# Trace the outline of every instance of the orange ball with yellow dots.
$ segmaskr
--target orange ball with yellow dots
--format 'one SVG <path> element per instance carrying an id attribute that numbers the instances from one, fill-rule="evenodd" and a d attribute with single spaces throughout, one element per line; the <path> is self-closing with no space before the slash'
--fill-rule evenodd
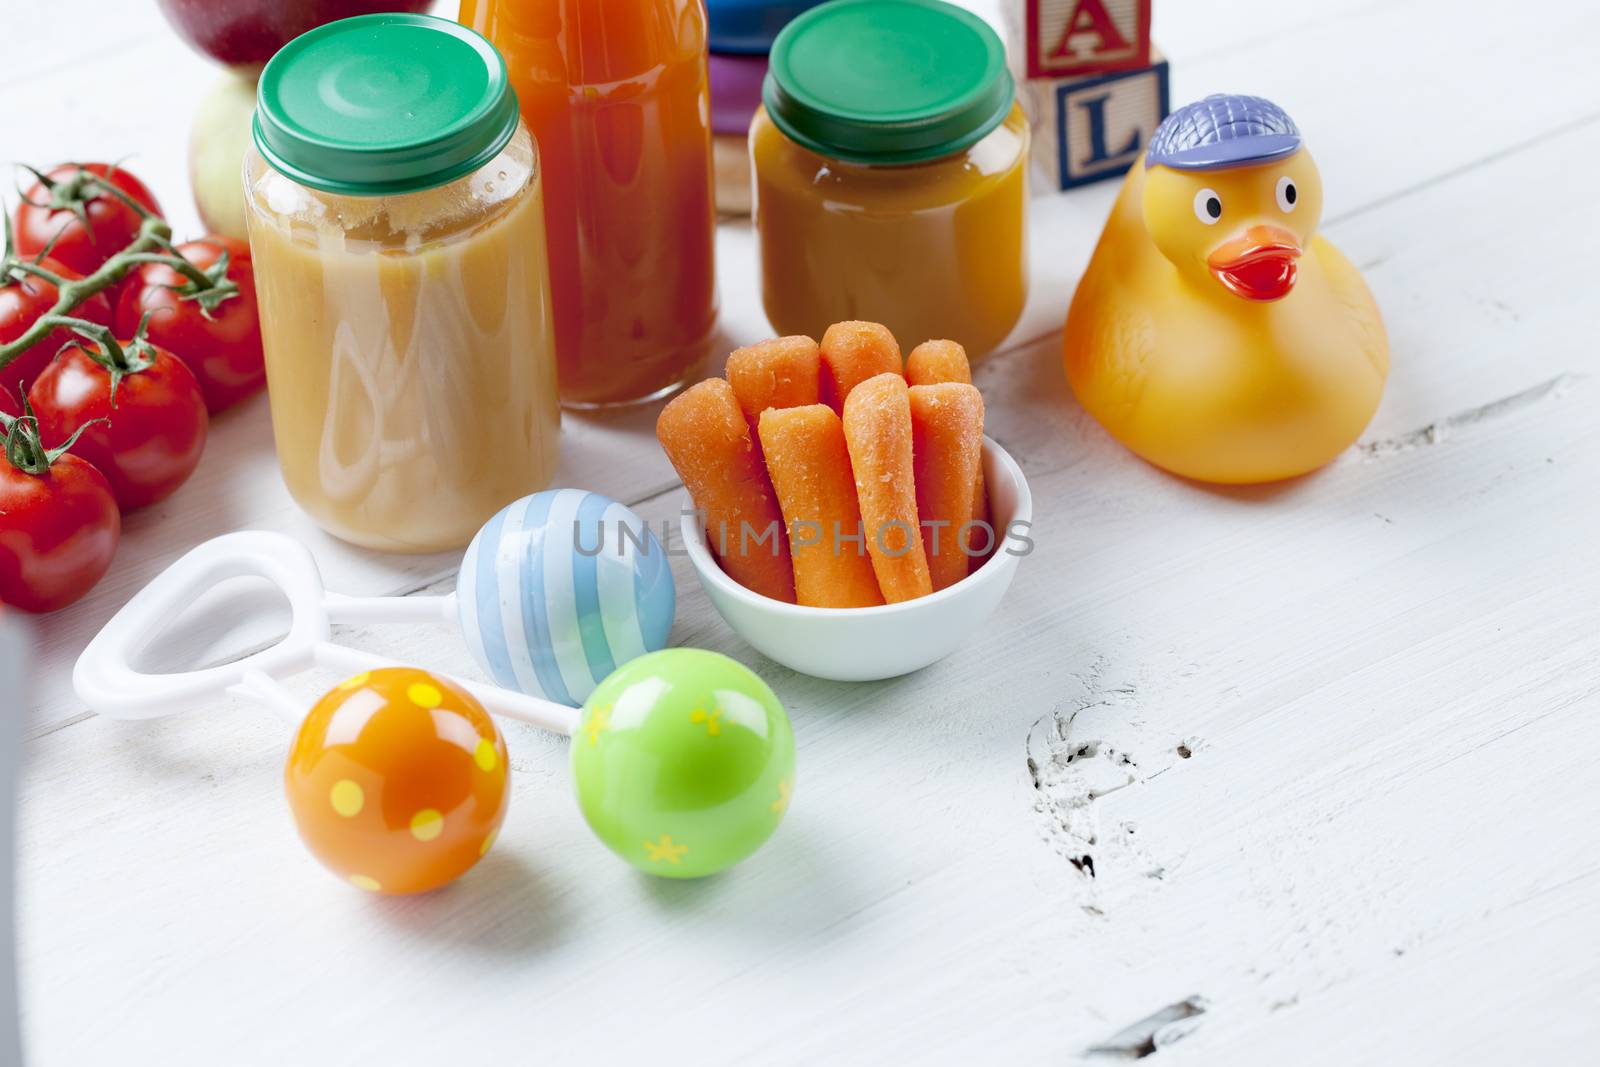
<path id="1" fill-rule="evenodd" d="M 301 723 L 285 767 L 285 787 L 296 824 L 304 843 L 322 864 L 358 888 L 389 894 L 419 893 L 442 886 L 466 872 L 487 852 L 504 817 L 509 797 L 507 757 L 502 736 L 480 703 L 461 688 L 422 670 L 386 667 L 352 677 L 324 695 Z"/>

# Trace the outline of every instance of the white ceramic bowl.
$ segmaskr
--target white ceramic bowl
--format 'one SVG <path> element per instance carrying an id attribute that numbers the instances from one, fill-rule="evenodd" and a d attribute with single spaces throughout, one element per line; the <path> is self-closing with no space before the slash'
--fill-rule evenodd
<path id="1" fill-rule="evenodd" d="M 727 576 L 708 549 L 703 528 L 692 513 L 681 516 L 681 530 L 689 558 L 713 605 L 732 629 L 763 654 L 801 673 L 832 680 L 861 681 L 891 678 L 928 666 L 959 648 L 980 630 L 1007 590 L 1029 543 L 1025 537 L 1032 521 L 1032 496 L 1020 467 L 992 438 L 984 437 L 983 463 L 994 529 L 1002 544 L 978 570 L 946 589 L 914 600 L 871 608 L 816 608 L 781 602 L 750 591 Z"/>

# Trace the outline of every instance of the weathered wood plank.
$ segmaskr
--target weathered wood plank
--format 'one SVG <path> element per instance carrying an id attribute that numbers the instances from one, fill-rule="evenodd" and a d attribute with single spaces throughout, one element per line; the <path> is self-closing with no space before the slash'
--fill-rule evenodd
<path id="1" fill-rule="evenodd" d="M 950 660 L 897 682 L 848 687 L 795 676 L 752 653 L 717 618 L 680 559 L 677 642 L 725 650 L 757 666 L 784 697 L 797 726 L 801 775 L 790 820 L 759 857 L 710 883 L 671 886 L 638 877 L 594 842 L 570 800 L 564 743 L 511 727 L 515 799 L 497 850 L 460 884 L 422 900 L 376 901 L 350 892 L 304 857 L 281 802 L 282 727 L 227 700 L 212 715 L 141 726 L 90 719 L 61 727 L 76 708 L 58 687 L 30 745 L 20 824 L 20 941 L 26 1033 L 38 1064 L 194 1059 L 233 1063 L 404 1061 L 533 1048 L 556 1063 L 606 1056 L 713 1062 L 1077 1060 L 1155 1041 L 1164 1063 L 1575 1063 L 1598 1039 L 1595 895 L 1600 804 L 1592 767 L 1600 738 L 1600 433 L 1587 250 L 1600 241 L 1600 216 L 1581 210 L 1600 151 L 1588 47 L 1599 18 L 1586 4 L 1544 5 L 1538 38 L 1486 35 L 1472 4 L 1327 4 L 1310 13 L 1254 0 L 1230 22 L 1205 5 L 1157 4 L 1157 37 L 1174 60 L 1176 98 L 1240 88 L 1281 98 L 1308 132 L 1329 186 L 1329 234 L 1365 271 L 1387 314 L 1395 356 L 1390 391 L 1363 445 L 1322 473 L 1279 488 L 1217 491 L 1169 479 L 1124 453 L 1070 401 L 1050 335 L 980 365 L 992 430 L 1028 471 L 1038 506 L 1038 550 L 987 631 Z M 248 521 L 311 533 L 280 494 L 259 405 L 223 425 L 198 482 L 131 534 L 120 578 L 44 630 L 46 690 L 103 615 L 189 542 Z M 631 500 L 654 522 L 670 521 L 684 500 L 647 437 L 648 416 L 566 424 L 567 476 Z M 1033 260 L 1041 280 L 1019 338 L 1057 325 L 1110 192 L 1039 201 Z M 395 563 L 318 541 L 332 583 L 353 591 L 450 587 L 450 559 Z M 753 296 L 749 232 L 722 231 L 724 331 L 742 341 L 766 330 Z M 446 630 L 367 630 L 342 637 L 389 654 L 469 672 L 466 650 Z M 182 643 L 172 657 L 242 639 L 238 632 Z M 70 129 L 27 139 L 69 156 Z"/>

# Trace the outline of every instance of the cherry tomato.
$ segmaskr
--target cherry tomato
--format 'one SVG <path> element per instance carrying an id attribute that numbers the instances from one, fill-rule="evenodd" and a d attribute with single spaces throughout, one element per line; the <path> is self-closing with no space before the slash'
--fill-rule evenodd
<path id="1" fill-rule="evenodd" d="M 107 572 L 120 539 L 121 519 L 108 480 L 89 463 L 70 454 L 52 456 L 44 451 L 29 420 L 18 419 L 5 433 L 6 456 L 0 459 L 0 602 L 31 613 L 54 611 L 76 602 Z M 17 466 L 18 459 L 35 472 Z"/>
<path id="2" fill-rule="evenodd" d="M 36 380 L 28 393 L 45 444 L 55 448 L 80 426 L 100 418 L 108 421 L 86 426 L 71 452 L 93 464 L 106 476 L 118 504 L 126 512 L 168 497 L 190 476 L 200 459 L 208 429 L 208 417 L 198 382 L 181 360 L 165 350 L 145 342 L 124 342 L 117 347 L 130 367 L 117 382 L 114 405 L 111 397 L 112 373 L 102 361 L 114 363 L 118 353 L 107 354 L 106 344 L 86 341 L 63 352 Z"/>
<path id="3" fill-rule="evenodd" d="M 146 333 L 151 342 L 178 355 L 198 378 L 209 412 L 216 413 L 261 389 L 265 379 L 261 334 L 249 244 L 221 236 L 210 236 L 178 246 L 177 251 L 202 271 L 221 279 L 223 272 L 216 269 L 224 251 L 227 255 L 226 280 L 238 289 L 207 307 L 206 292 L 169 265 L 146 263 L 128 277 L 116 311 L 117 333 L 131 337 L 146 312 L 151 312 Z"/>
<path id="4" fill-rule="evenodd" d="M 23 334 L 38 318 L 52 310 L 57 298 L 57 288 L 48 281 L 13 267 L 0 271 L 0 344 L 9 343 Z M 75 335 L 63 328 L 57 328 L 18 355 L 0 371 L 0 391 L 15 397 L 19 385 L 26 388 L 62 347 L 72 341 Z M 113 320 L 111 305 L 103 291 L 82 303 L 70 314 L 109 327 Z M 81 278 L 82 274 L 47 256 L 38 265 L 70 280 Z"/>
<path id="5" fill-rule="evenodd" d="M 37 181 L 19 202 L 14 216 L 16 248 L 22 255 L 33 256 L 49 247 L 51 257 L 86 276 L 133 241 L 143 220 L 138 212 L 113 194 L 81 187 L 81 171 L 101 176 L 154 214 L 161 215 L 159 204 L 145 185 L 126 169 L 102 163 L 66 164 L 55 167 L 45 174 L 54 187 Z M 51 206 L 64 201 L 79 203 L 88 219 L 88 226 L 68 206 Z"/>

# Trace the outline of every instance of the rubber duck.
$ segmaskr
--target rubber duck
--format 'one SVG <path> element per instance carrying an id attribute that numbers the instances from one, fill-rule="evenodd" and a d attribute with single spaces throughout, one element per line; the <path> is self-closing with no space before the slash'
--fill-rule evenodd
<path id="1" fill-rule="evenodd" d="M 1182 476 L 1217 483 L 1258 483 L 1293 477 L 1325 465 L 1357 439 L 1377 409 L 1389 368 L 1388 343 L 1379 310 L 1359 271 L 1316 231 L 1323 205 L 1321 178 L 1295 124 L 1281 108 L 1260 97 L 1218 94 L 1181 108 L 1164 120 L 1151 139 L 1143 164 L 1131 168 L 1072 302 L 1065 327 L 1065 366 L 1075 396 L 1111 435 L 1150 463 Z"/>

